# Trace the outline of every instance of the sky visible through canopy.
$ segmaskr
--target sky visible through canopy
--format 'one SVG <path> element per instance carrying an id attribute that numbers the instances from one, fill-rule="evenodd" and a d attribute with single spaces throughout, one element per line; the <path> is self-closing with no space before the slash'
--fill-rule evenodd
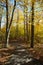
<path id="1" fill-rule="evenodd" d="M 40 7 L 40 3 L 38 2 L 35 3 L 34 11 L 39 11 L 39 12 L 43 10 L 43 8 Z M 4 26 L 6 21 L 5 20 L 5 15 L 2 16 L 2 21 L 1 25 L 3 28 L 3 24 Z M 16 5 L 16 9 L 17 8 L 21 10 L 23 9 L 18 5 Z M 31 6 L 28 6 L 28 12 L 32 11 L 31 10 Z M 14 4 L 14 0 L 10 0 L 10 3 Z M 5 8 L 4 7 L 4 9 L 5 9 Z M 16 11 L 16 13 L 17 13 L 17 12 Z"/>

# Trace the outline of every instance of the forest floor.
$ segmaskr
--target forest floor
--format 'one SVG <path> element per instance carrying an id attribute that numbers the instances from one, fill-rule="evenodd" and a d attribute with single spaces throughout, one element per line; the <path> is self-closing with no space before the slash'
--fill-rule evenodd
<path id="1" fill-rule="evenodd" d="M 25 44 L 21 45 L 23 46 L 23 48 L 27 49 L 30 54 L 31 54 L 33 58 L 43 61 L 43 44 L 41 45 L 42 44 L 36 45 L 35 44 L 34 48 L 26 47 L 29 46 Z M 11 46 L 7 48 L 4 48 L 0 49 L 0 65 L 2 65 L 6 62 L 7 62 L 10 57 L 11 59 L 12 54 L 14 54 L 16 47 L 14 46 L 11 47 Z"/>

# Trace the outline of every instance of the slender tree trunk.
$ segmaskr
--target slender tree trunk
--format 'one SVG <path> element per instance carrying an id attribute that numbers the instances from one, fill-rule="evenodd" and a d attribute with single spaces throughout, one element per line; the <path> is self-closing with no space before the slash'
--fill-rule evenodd
<path id="1" fill-rule="evenodd" d="M 29 21 L 28 19 L 29 23 L 29 43 L 30 41 L 30 28 L 31 30 L 30 25 L 31 27 L 30 22 L 30 14 L 29 16 Z"/>
<path id="2" fill-rule="evenodd" d="M 0 15 L 0 32 L 1 30 L 1 25 L 2 15 Z"/>
<path id="3" fill-rule="evenodd" d="M 26 41 L 25 36 L 26 38 L 26 29 L 25 18 L 25 5 L 24 7 L 24 43 Z M 25 2 L 25 0 L 24 0 L 24 4 Z"/>
<path id="4" fill-rule="evenodd" d="M 15 8 L 16 4 L 16 0 L 14 0 L 14 4 L 12 14 L 11 20 L 9 25 L 8 30 L 7 41 L 7 47 L 9 47 L 9 43 L 10 31 L 11 26 L 13 18 Z"/>
<path id="5" fill-rule="evenodd" d="M 0 32 L 1 30 L 1 23 L 3 11 L 3 6 L 0 5 Z"/>
<path id="6" fill-rule="evenodd" d="M 1 30 L 1 19 L 2 19 L 0 15 L 0 32 Z"/>
<path id="7" fill-rule="evenodd" d="M 24 23 L 24 41 L 25 39 L 27 44 L 28 38 L 28 10 L 27 6 L 28 0 L 23 2 L 25 3 L 24 4 L 26 4 L 26 6 L 24 5 L 24 20 L 25 18 Z"/>
<path id="8" fill-rule="evenodd" d="M 0 34 L 1 32 L 1 21 L 2 17 L 0 15 Z M 0 43 L 1 41 L 1 33 L 0 35 Z"/>
<path id="9" fill-rule="evenodd" d="M 25 27 L 25 6 L 24 9 L 24 42 L 25 40 L 25 32 L 26 34 Z"/>
<path id="10" fill-rule="evenodd" d="M 25 40 L 25 32 L 26 34 L 25 27 L 25 14 L 24 17 L 24 42 Z"/>
<path id="11" fill-rule="evenodd" d="M 34 2 L 32 2 L 32 18 L 31 29 L 31 48 L 35 47 L 34 46 Z"/>
<path id="12" fill-rule="evenodd" d="M 5 46 L 9 47 L 9 40 L 10 34 L 10 30 L 9 30 L 7 38 L 7 45 Z"/>
<path id="13" fill-rule="evenodd" d="M 26 8 L 26 31 L 27 43 L 29 38 L 28 33 L 28 8 Z"/>
<path id="14" fill-rule="evenodd" d="M 15 8 L 16 4 L 16 0 L 14 0 L 14 4 L 13 8 L 12 15 L 9 26 L 8 28 L 8 0 L 6 0 L 6 20 L 7 18 L 6 27 L 6 42 L 5 47 L 9 47 L 9 43 L 10 31 L 11 26 L 13 18 Z"/>
<path id="15" fill-rule="evenodd" d="M 8 0 L 6 0 L 6 42 L 4 46 L 5 47 L 7 47 L 7 43 L 8 31 Z"/>

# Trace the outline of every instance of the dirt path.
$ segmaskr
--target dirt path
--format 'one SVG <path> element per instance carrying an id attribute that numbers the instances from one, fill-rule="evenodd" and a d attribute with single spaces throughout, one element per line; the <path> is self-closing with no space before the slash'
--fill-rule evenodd
<path id="1" fill-rule="evenodd" d="M 10 60 L 9 59 L 9 58 L 18 59 L 19 56 L 21 57 L 19 58 L 21 60 L 20 58 L 22 57 L 26 57 L 27 58 L 28 57 L 29 58 L 33 57 L 32 58 L 42 61 L 43 61 L 43 48 L 39 47 L 41 48 L 38 47 L 34 48 L 28 48 L 24 45 L 20 46 L 19 44 L 18 47 L 14 47 L 4 48 L 0 49 L 0 65 L 2 65 L 7 62 L 9 61 L 7 60 L 12 61 Z M 17 61 L 18 61 L 18 60 L 14 60 Z M 16 55 L 18 56 L 15 56 Z M 30 56 L 31 57 L 29 57 L 29 56 Z M 17 58 L 15 58 L 15 57 L 16 57 Z M 23 58 L 22 60 L 23 61 Z M 25 59 L 24 58 L 24 60 L 25 60 Z M 29 59 L 28 60 L 29 62 Z"/>

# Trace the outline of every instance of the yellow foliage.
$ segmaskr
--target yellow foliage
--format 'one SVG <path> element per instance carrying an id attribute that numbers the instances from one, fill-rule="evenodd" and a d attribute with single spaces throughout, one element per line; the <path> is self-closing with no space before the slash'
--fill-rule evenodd
<path id="1" fill-rule="evenodd" d="M 24 19 L 23 12 L 20 10 L 16 9 L 16 12 L 15 10 L 14 15 L 13 22 L 17 22 L 17 17 L 18 15 L 18 20 L 19 24 L 21 21 L 22 23 Z"/>

